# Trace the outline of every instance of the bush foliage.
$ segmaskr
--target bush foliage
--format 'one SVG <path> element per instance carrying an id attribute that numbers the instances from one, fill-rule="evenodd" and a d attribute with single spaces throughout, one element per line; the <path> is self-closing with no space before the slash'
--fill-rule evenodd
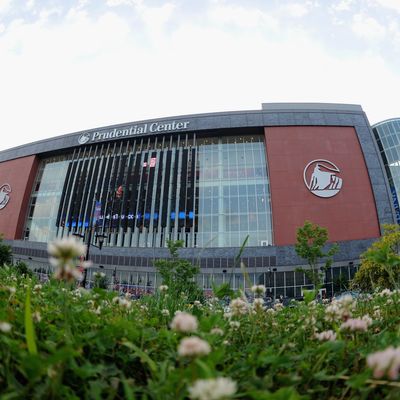
<path id="1" fill-rule="evenodd" d="M 374 242 L 368 250 L 361 255 L 361 265 L 354 278 L 352 284 L 353 288 L 358 288 L 365 291 L 373 291 L 377 288 L 385 288 L 394 289 L 400 287 L 400 225 L 384 225 L 384 231 L 383 235 L 378 241 Z"/>
<path id="2" fill-rule="evenodd" d="M 368 354 L 393 346 L 400 346 L 399 292 L 387 291 L 358 299 L 356 304 L 346 299 L 346 314 L 339 304 L 335 310 L 332 304 L 293 302 L 289 308 L 280 304 L 269 310 L 264 309 L 261 301 L 249 304 L 244 297 L 236 299 L 228 310 L 215 299 L 191 302 L 185 297 L 173 295 L 169 288 L 134 301 L 100 289 L 89 291 L 78 289 L 73 285 L 53 280 L 41 285 L 33 278 L 17 274 L 10 268 L 1 268 L 0 273 L 0 398 L 5 399 L 178 399 L 197 398 L 193 386 L 200 379 L 223 377 L 229 378 L 238 384 L 235 398 L 244 399 L 398 399 L 400 395 L 400 382 L 383 375 L 378 380 L 366 363 Z M 189 336 L 198 338 L 208 343 L 211 350 L 207 355 L 189 357 L 180 355 L 178 349 L 182 344 L 182 339 Z M 346 317 L 363 317 L 368 315 L 372 318 L 366 330 L 344 330 L 340 328 Z M 195 317 L 196 325 L 192 320 L 190 328 L 171 329 L 171 321 L 178 310 L 186 312 Z M 321 341 L 316 337 L 330 329 L 336 340 Z"/>

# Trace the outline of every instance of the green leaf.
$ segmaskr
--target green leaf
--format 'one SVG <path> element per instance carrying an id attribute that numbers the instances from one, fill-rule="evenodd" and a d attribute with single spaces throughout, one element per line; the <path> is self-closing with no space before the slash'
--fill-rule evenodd
<path id="1" fill-rule="evenodd" d="M 351 376 L 349 380 L 346 381 L 346 385 L 354 389 L 359 389 L 365 387 L 365 384 L 366 380 L 370 378 L 371 374 L 370 369 L 369 371 L 368 369 L 363 372 L 359 374 Z"/>
<path id="2" fill-rule="evenodd" d="M 252 399 L 257 400 L 304 400 L 309 397 L 299 395 L 295 389 L 291 387 L 286 387 L 280 389 L 273 393 L 270 393 L 266 391 L 252 391 L 248 393 Z"/>
<path id="3" fill-rule="evenodd" d="M 134 400 L 135 398 L 133 392 L 127 379 L 123 379 L 122 381 L 124 392 L 125 398 L 128 400 Z"/>
<path id="4" fill-rule="evenodd" d="M 27 290 L 26 296 L 25 307 L 25 327 L 26 341 L 28 349 L 28 352 L 33 355 L 37 355 L 37 349 L 35 337 L 35 332 L 34 327 L 31 310 L 30 291 L 29 287 Z"/>
<path id="5" fill-rule="evenodd" d="M 151 359 L 149 355 L 134 344 L 128 341 L 125 341 L 121 344 L 132 350 L 136 356 L 137 355 L 140 358 L 142 362 L 147 364 L 153 374 L 157 373 L 157 366 L 155 362 Z"/>
<path id="6" fill-rule="evenodd" d="M 206 378 L 212 378 L 213 376 L 211 369 L 208 366 L 208 365 L 199 359 L 196 359 L 195 362 L 196 365 L 199 366 L 202 371 L 203 371 L 205 379 Z"/>

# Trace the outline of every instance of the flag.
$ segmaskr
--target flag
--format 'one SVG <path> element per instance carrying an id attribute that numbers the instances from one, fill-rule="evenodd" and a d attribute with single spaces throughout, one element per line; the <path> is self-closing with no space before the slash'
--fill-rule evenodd
<path id="1" fill-rule="evenodd" d="M 121 197 L 122 199 L 123 193 L 123 187 L 121 186 L 120 185 L 116 191 L 116 195 L 115 193 L 116 198 L 120 199 Z"/>

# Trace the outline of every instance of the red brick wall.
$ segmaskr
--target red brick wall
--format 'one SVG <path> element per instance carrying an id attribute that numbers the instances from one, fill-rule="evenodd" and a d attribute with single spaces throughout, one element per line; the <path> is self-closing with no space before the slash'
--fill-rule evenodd
<path id="1" fill-rule="evenodd" d="M 294 244 L 296 240 L 296 231 L 298 227 L 302 226 L 305 220 L 309 220 L 328 229 L 330 241 L 352 240 L 378 237 L 380 233 L 375 203 L 367 170 L 356 132 L 353 127 L 335 127 L 297 126 L 292 127 L 271 127 L 265 128 L 266 147 L 269 170 L 273 220 L 274 241 L 275 245 L 283 245 Z M 330 198 L 320 198 L 311 193 L 306 186 L 303 179 L 303 170 L 309 162 L 317 159 L 324 159 L 333 162 L 340 170 L 339 177 L 343 179 L 343 184 L 339 193 Z"/>
<path id="2" fill-rule="evenodd" d="M 0 210 L 0 231 L 4 236 L 5 239 L 22 239 L 23 229 L 26 216 L 29 199 L 32 190 L 32 186 L 37 172 L 38 164 L 37 156 L 29 156 L 0 163 L 0 186 L 7 182 L 11 188 L 10 198 L 8 203 L 4 208 Z"/>

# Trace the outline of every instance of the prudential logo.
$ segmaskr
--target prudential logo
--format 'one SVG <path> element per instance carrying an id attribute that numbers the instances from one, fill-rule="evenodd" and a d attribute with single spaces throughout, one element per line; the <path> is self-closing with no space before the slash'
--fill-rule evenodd
<path id="1" fill-rule="evenodd" d="M 78 139 L 79 144 L 83 145 L 83 144 L 87 143 L 90 139 L 90 134 L 88 133 L 84 133 L 80 135 Z"/>
<path id="2" fill-rule="evenodd" d="M 338 194 L 342 187 L 343 180 L 338 175 L 340 174 L 340 170 L 333 162 L 322 159 L 317 159 L 309 162 L 306 166 L 303 173 L 304 182 L 309 191 L 316 196 L 324 198 L 329 198 Z"/>
<path id="3" fill-rule="evenodd" d="M 10 197 L 9 193 L 11 192 L 11 188 L 9 184 L 6 183 L 0 186 L 0 210 L 1 210 L 6 207 L 10 199 Z"/>

